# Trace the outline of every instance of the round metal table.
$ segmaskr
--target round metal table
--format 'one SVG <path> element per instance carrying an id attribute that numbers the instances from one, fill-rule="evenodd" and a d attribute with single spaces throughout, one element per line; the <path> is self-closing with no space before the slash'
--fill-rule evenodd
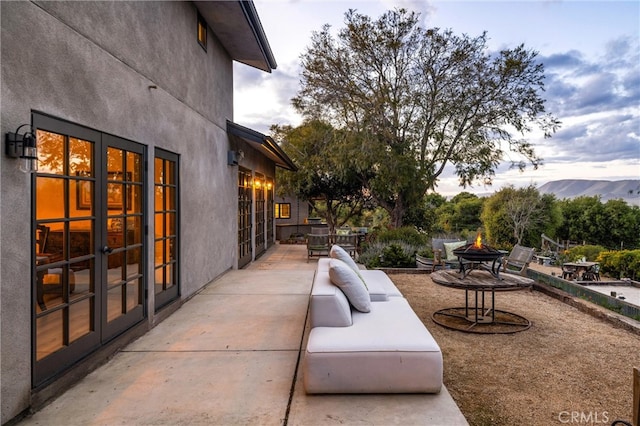
<path id="1" fill-rule="evenodd" d="M 517 275 L 507 273 L 501 274 L 498 279 L 490 271 L 474 269 L 462 278 L 457 270 L 447 269 L 430 273 L 432 281 L 436 284 L 451 288 L 465 290 L 465 306 L 441 309 L 433 313 L 432 318 L 434 322 L 444 327 L 465 332 L 488 334 L 508 334 L 526 330 L 532 325 L 529 320 L 519 315 L 506 311 L 495 309 L 495 292 L 514 291 L 531 288 L 535 280 Z M 470 300 L 470 293 L 473 297 Z"/>

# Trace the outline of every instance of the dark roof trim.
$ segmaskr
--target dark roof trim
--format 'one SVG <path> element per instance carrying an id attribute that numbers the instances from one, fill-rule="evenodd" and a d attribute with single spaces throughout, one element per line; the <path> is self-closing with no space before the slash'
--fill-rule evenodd
<path id="1" fill-rule="evenodd" d="M 293 162 L 274 140 L 270 137 L 256 131 L 227 120 L 227 132 L 231 135 L 241 138 L 243 140 L 255 149 L 273 161 L 274 161 L 277 166 L 287 170 L 295 171 L 299 170 Z"/>
<path id="2" fill-rule="evenodd" d="M 277 64 L 275 58 L 271 49 L 256 9 L 255 8 L 253 1 L 242 1 L 240 2 L 253 30 L 260 49 L 261 49 L 265 58 L 268 63 L 269 67 L 273 70 L 277 68 Z"/>
<path id="3" fill-rule="evenodd" d="M 277 65 L 253 2 L 249 0 L 239 1 L 193 1 L 196 7 L 211 29 L 213 33 L 233 60 L 270 73 Z"/>

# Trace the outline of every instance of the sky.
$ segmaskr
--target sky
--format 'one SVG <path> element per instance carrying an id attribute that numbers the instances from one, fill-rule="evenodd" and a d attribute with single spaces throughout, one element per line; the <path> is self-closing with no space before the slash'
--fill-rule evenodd
<path id="1" fill-rule="evenodd" d="M 545 89 L 546 109 L 562 122 L 561 128 L 548 140 L 535 133 L 527 136 L 534 146 L 537 155 L 543 158 L 543 165 L 536 170 L 530 167 L 523 172 L 511 169 L 508 157 L 499 167 L 491 187 L 480 184 L 462 189 L 451 167 L 447 170 L 438 183 L 437 192 L 448 197 L 464 191 L 480 194 L 492 193 L 507 185 L 518 187 L 532 185 L 539 186 L 550 181 L 562 179 L 621 180 L 640 178 L 640 1 L 512 0 L 508 1 L 312 0 L 253 0 L 278 66 L 271 74 L 240 64 L 234 64 L 234 122 L 268 135 L 271 124 L 298 126 L 302 120 L 291 105 L 291 100 L 300 89 L 300 57 L 310 45 L 312 33 L 320 31 L 324 24 L 329 24 L 334 32 L 345 27 L 344 14 L 351 8 L 376 20 L 386 11 L 401 7 L 420 13 L 420 27 L 450 29 L 456 34 L 476 37 L 487 31 L 489 50 L 511 49 L 521 44 L 538 53 L 538 59 L 545 65 Z"/>

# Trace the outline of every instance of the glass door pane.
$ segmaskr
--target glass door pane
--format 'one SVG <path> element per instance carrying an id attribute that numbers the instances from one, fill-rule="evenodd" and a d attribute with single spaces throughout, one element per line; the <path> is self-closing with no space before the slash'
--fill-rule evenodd
<path id="1" fill-rule="evenodd" d="M 69 345 L 90 335 L 96 329 L 94 316 L 96 299 L 93 276 L 95 255 L 94 244 L 93 190 L 94 186 L 93 165 L 95 142 L 43 130 L 37 130 L 37 135 L 39 170 L 35 178 L 35 265 L 35 362 L 58 364 L 58 358 L 74 358 L 73 351 L 69 352 Z M 39 369 L 37 365 L 36 377 Z"/>
<path id="2" fill-rule="evenodd" d="M 178 156 L 162 150 L 156 150 L 156 157 L 154 161 L 154 250 L 154 284 L 155 310 L 159 309 L 179 296 L 177 276 L 178 250 L 177 222 L 178 218 L 177 203 L 178 186 L 176 170 Z"/>
<path id="3" fill-rule="evenodd" d="M 266 224 L 265 217 L 265 197 L 266 183 L 263 175 L 256 174 L 254 178 L 255 204 L 255 237 L 256 257 L 265 251 L 265 228 Z"/>
<path id="4" fill-rule="evenodd" d="M 267 222 L 266 226 L 267 234 L 267 245 L 270 246 L 275 243 L 275 238 L 274 231 L 275 233 L 274 212 L 275 208 L 274 203 L 274 194 L 273 179 L 268 178 L 266 182 L 266 206 Z"/>
<path id="5" fill-rule="evenodd" d="M 240 169 L 238 173 L 239 182 L 238 185 L 238 266 L 241 267 L 249 263 L 252 259 L 251 234 L 252 223 L 251 218 L 252 201 L 251 172 L 245 169 Z"/>
<path id="6" fill-rule="evenodd" d="M 100 171 L 103 181 L 101 200 L 101 233 L 103 240 L 101 247 L 102 253 L 102 274 L 104 285 L 103 292 L 106 304 L 102 318 L 104 322 L 103 339 L 121 332 L 144 317 L 143 242 L 143 210 L 144 202 L 143 179 L 143 146 L 111 136 L 103 138 L 106 143 L 104 149 L 104 161 Z"/>

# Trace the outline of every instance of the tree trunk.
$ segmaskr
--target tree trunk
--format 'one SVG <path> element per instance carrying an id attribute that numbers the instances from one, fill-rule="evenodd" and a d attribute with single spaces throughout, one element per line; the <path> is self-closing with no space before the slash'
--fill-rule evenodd
<path id="1" fill-rule="evenodd" d="M 393 229 L 397 229 L 403 226 L 403 218 L 406 211 L 402 197 L 399 196 L 397 199 L 395 204 L 390 212 L 390 216 L 391 226 Z"/>

